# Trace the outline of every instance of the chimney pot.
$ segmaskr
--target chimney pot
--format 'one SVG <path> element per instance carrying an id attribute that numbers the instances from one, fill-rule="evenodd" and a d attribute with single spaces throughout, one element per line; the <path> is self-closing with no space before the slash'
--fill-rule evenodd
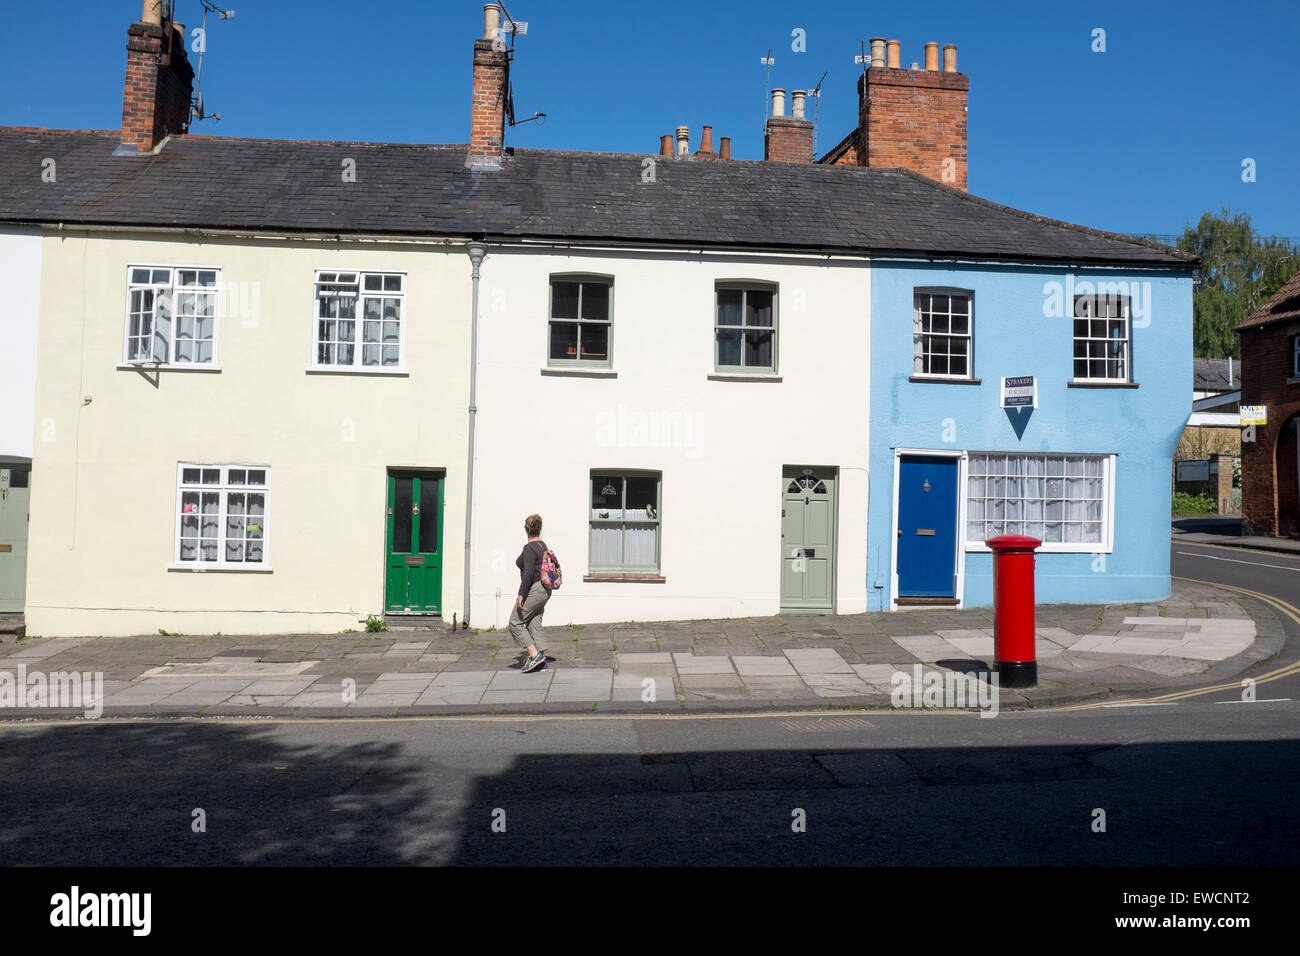
<path id="1" fill-rule="evenodd" d="M 731 157 L 731 137 L 722 137 L 720 140 L 720 151 L 719 155 L 722 160 L 729 160 Z"/>
<path id="2" fill-rule="evenodd" d="M 673 156 L 673 138 L 672 134 L 663 134 L 660 139 L 660 156 L 669 157 Z"/>
<path id="3" fill-rule="evenodd" d="M 141 22 L 161 27 L 162 20 L 169 15 L 168 0 L 144 0 L 142 9 Z"/>
<path id="4" fill-rule="evenodd" d="M 791 93 L 792 99 L 792 117 L 800 119 L 805 118 L 806 91 L 802 90 L 796 90 Z"/>
<path id="5" fill-rule="evenodd" d="M 686 158 L 689 154 L 689 128 L 685 126 L 680 126 L 676 128 L 677 154 L 677 158 Z"/>
<path id="6" fill-rule="evenodd" d="M 887 42 L 887 61 L 886 66 L 890 69 L 900 69 L 900 40 L 893 39 Z"/>
<path id="7" fill-rule="evenodd" d="M 953 73 L 957 72 L 957 48 L 955 44 L 946 44 L 943 48 L 943 72 Z"/>
<path id="8" fill-rule="evenodd" d="M 498 38 L 500 33 L 500 7 L 495 3 L 484 4 L 483 10 L 484 20 L 484 31 L 483 38 L 489 40 Z"/>
<path id="9" fill-rule="evenodd" d="M 774 88 L 772 91 L 772 108 L 771 115 L 774 117 L 781 117 L 785 115 L 785 90 L 781 88 Z"/>
<path id="10" fill-rule="evenodd" d="M 935 71 L 939 70 L 938 47 L 937 42 L 927 42 L 925 45 L 925 71 Z"/>
<path id="11" fill-rule="evenodd" d="M 886 39 L 883 37 L 872 37 L 870 40 L 870 68 L 884 68 L 886 64 L 885 52 L 886 44 Z"/>
<path id="12" fill-rule="evenodd" d="M 706 125 L 702 127 L 702 134 L 700 147 L 696 154 L 697 156 L 712 157 L 714 154 L 712 136 L 712 125 Z"/>

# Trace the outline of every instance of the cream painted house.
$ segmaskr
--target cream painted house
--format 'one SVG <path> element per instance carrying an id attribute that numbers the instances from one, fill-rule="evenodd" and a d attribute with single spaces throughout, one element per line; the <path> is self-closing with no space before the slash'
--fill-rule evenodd
<path id="1" fill-rule="evenodd" d="M 464 249 L 431 244 L 66 230 L 44 238 L 43 329 L 37 363 L 37 407 L 52 439 L 39 445 L 35 462 L 44 480 L 33 489 L 27 627 L 34 635 L 339 631 L 386 610 L 442 614 L 445 596 L 461 594 L 464 493 L 470 291 Z M 423 511 L 414 518 L 389 516 L 392 499 Z M 356 315 L 350 329 L 321 315 Z"/>

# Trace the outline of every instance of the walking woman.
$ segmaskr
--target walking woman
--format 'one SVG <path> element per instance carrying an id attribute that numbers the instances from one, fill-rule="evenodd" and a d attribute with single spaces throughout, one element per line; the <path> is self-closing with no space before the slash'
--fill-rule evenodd
<path id="1" fill-rule="evenodd" d="M 516 562 L 521 574 L 521 583 L 509 622 L 510 635 L 517 645 L 526 649 L 527 658 L 522 668 L 522 672 L 531 672 L 546 665 L 545 651 L 542 647 L 542 614 L 551 593 L 542 584 L 540 570 L 547 547 L 541 539 L 542 517 L 534 513 L 526 519 L 524 525 L 528 540 Z"/>

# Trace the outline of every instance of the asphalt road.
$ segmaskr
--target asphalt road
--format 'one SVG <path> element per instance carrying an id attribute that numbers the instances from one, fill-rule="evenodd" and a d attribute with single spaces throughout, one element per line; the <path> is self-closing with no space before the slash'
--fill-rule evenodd
<path id="1" fill-rule="evenodd" d="M 1171 570 L 1175 576 L 1215 583 L 1267 595 L 1289 605 L 1293 614 L 1300 618 L 1300 556 L 1233 547 L 1185 543 L 1174 537 L 1171 548 Z M 1279 613 L 1288 642 L 1279 656 L 1248 671 L 1247 677 L 1269 672 L 1300 658 L 1300 621 L 1284 613 Z M 1259 686 L 1259 697 L 1288 697 L 1300 699 L 1300 672 Z"/>
<path id="2" fill-rule="evenodd" d="M 61 863 L 79 865 L 707 864 L 900 865 L 1295 865 L 1300 859 L 1293 786 L 1300 773 L 1297 702 L 1236 704 L 1194 699 L 1170 705 L 1001 714 L 992 719 L 953 713 L 676 719 L 454 720 L 271 722 L 104 722 L 0 727 L 0 770 L 9 784 L 0 796 L 0 865 Z M 202 809 L 207 832 L 193 832 L 194 810 Z M 1094 832 L 1098 809 L 1105 812 L 1105 832 Z"/>
<path id="3" fill-rule="evenodd" d="M 1294 807 L 1294 781 L 1300 778 L 1299 697 L 1290 678 L 1261 685 L 1256 702 L 1243 702 L 1236 687 L 1156 705 L 1087 705 L 1064 711 L 1003 712 L 991 719 L 953 712 L 672 718 L 596 717 L 293 721 L 107 721 L 0 724 L 0 865 L 554 865 L 992 865 L 1251 866 L 1300 864 L 1300 829 Z M 1175 543 L 1174 573 L 1294 598 L 1300 560 Z M 1290 620 L 1286 653 L 1293 658 L 1300 636 Z"/>

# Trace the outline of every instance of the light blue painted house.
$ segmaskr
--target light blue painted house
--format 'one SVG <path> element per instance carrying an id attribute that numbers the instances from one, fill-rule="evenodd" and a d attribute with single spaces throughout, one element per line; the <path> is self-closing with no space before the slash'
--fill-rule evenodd
<path id="1" fill-rule="evenodd" d="M 1026 242 L 1023 258 L 937 257 L 927 260 L 878 258 L 873 262 L 871 296 L 871 448 L 868 532 L 868 609 L 879 610 L 915 605 L 986 606 L 993 602 L 992 557 L 985 540 L 1004 534 L 1025 534 L 1041 540 L 1036 569 L 1036 599 L 1039 604 L 1162 600 L 1171 593 L 1169 532 L 1171 460 L 1191 408 L 1185 386 L 1192 362 L 1192 261 L 1162 246 L 1023 215 Z"/>

